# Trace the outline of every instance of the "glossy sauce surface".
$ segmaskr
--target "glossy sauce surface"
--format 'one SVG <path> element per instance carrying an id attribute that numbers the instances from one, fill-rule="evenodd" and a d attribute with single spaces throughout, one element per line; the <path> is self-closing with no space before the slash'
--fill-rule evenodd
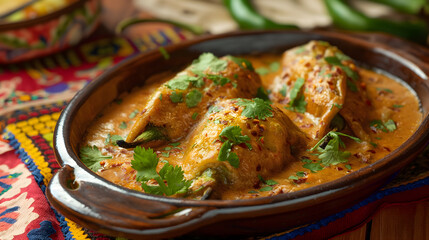
<path id="1" fill-rule="evenodd" d="M 294 153 L 295 160 L 287 163 L 284 168 L 270 176 L 267 180 L 273 180 L 278 183 L 270 187 L 265 191 L 260 179 L 249 179 L 254 187 L 240 187 L 230 188 L 227 184 L 217 191 L 222 193 L 216 197 L 223 199 L 236 199 L 249 198 L 272 195 L 299 190 L 337 179 L 372 163 L 390 153 L 408 139 L 417 128 L 421 121 L 422 115 L 420 111 L 419 102 L 413 92 L 403 84 L 379 73 L 362 68 L 357 68 L 361 78 L 361 82 L 365 87 L 370 102 L 367 106 L 368 119 L 386 121 L 391 118 L 396 124 L 396 130 L 385 132 L 370 126 L 370 121 L 363 126 L 370 136 L 372 148 L 347 138 L 343 139 L 347 149 L 351 154 L 348 163 L 328 166 L 317 172 L 313 172 L 303 166 L 303 159 L 310 159 L 314 164 L 319 159 L 310 152 L 303 150 Z M 115 146 L 106 143 L 107 136 L 119 135 L 125 138 L 135 120 L 135 113 L 142 110 L 153 92 L 163 83 L 171 79 L 175 74 L 170 72 L 151 77 L 147 85 L 123 95 L 104 109 L 100 117 L 92 123 L 81 146 L 95 146 L 101 149 L 102 154 L 112 156 L 112 158 L 101 162 L 102 168 L 96 173 L 116 184 L 129 188 L 141 191 L 140 183 L 135 181 L 135 172 L 130 163 L 133 158 L 133 151 Z M 162 162 L 167 161 L 173 165 L 180 165 L 183 159 L 183 153 L 187 151 L 190 139 L 189 136 L 180 141 L 178 146 L 165 145 L 153 148 Z M 265 54 L 256 56 L 243 56 L 250 61 L 255 69 L 265 68 L 269 70 L 271 63 L 280 62 L 282 56 Z M 309 134 L 313 128 L 306 123 L 310 122 L 304 114 L 289 111 L 280 105 L 279 108 L 304 132 Z M 265 88 L 269 88 L 275 77 L 281 74 L 281 67 L 276 71 L 261 75 L 262 83 Z M 317 141 L 309 140 L 304 148 L 309 149 L 315 145 Z M 158 164 L 158 170 L 164 165 Z M 185 178 L 189 176 L 185 170 Z M 298 178 L 297 173 L 302 176 Z"/>

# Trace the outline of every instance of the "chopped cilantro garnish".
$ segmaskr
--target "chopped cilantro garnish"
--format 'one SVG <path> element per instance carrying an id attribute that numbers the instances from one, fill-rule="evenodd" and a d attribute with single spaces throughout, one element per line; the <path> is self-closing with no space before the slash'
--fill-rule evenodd
<path id="1" fill-rule="evenodd" d="M 122 121 L 119 126 L 120 129 L 126 129 L 127 127 L 127 123 L 123 121 Z"/>
<path id="2" fill-rule="evenodd" d="M 269 101 L 269 92 L 262 87 L 259 87 L 257 90 L 256 98 L 259 98 L 266 101 Z"/>
<path id="3" fill-rule="evenodd" d="M 381 92 L 381 91 L 389 93 L 393 93 L 394 92 L 390 89 L 386 88 L 376 88 L 377 91 Z"/>
<path id="4" fill-rule="evenodd" d="M 195 120 L 196 120 L 197 116 L 198 116 L 198 112 L 194 112 L 192 116 L 192 119 Z"/>
<path id="5" fill-rule="evenodd" d="M 214 113 L 220 112 L 222 110 L 219 106 L 213 105 L 208 109 L 208 112 L 209 114 Z"/>
<path id="6" fill-rule="evenodd" d="M 237 105 L 245 107 L 244 108 L 244 110 L 243 110 L 241 115 L 246 117 L 249 118 L 257 118 L 261 120 L 265 120 L 267 117 L 271 117 L 273 116 L 272 109 L 271 105 L 267 102 L 263 100 L 258 98 L 255 98 L 251 100 L 245 99 L 238 99 L 237 104 Z"/>
<path id="7" fill-rule="evenodd" d="M 287 106 L 284 108 L 295 112 L 304 113 L 306 112 L 306 108 L 307 102 L 306 103 L 305 98 L 302 94 L 302 96 L 295 100 L 293 106 Z"/>
<path id="8" fill-rule="evenodd" d="M 378 145 L 377 143 L 371 142 L 370 143 L 371 145 L 376 148 Z"/>
<path id="9" fill-rule="evenodd" d="M 392 132 L 397 129 L 396 124 L 392 119 L 389 119 L 388 121 L 384 123 L 385 126 L 388 131 Z"/>
<path id="10" fill-rule="evenodd" d="M 164 47 L 160 46 L 158 49 L 160 53 L 161 53 L 165 60 L 167 60 L 171 57 L 170 56 Z"/>
<path id="11" fill-rule="evenodd" d="M 312 161 L 311 160 L 307 158 L 303 158 L 301 161 L 304 163 L 311 163 Z"/>
<path id="12" fill-rule="evenodd" d="M 401 108 L 405 106 L 403 105 L 401 105 L 393 104 L 393 106 L 391 107 L 396 108 Z"/>
<path id="13" fill-rule="evenodd" d="M 135 109 L 131 114 L 130 112 L 129 118 L 131 119 L 135 117 L 136 117 L 136 116 L 139 112 L 139 110 Z"/>
<path id="14" fill-rule="evenodd" d="M 312 172 L 314 173 L 319 171 L 323 170 L 323 168 L 320 163 L 316 163 L 310 162 L 311 163 L 306 163 L 301 167 L 308 169 Z"/>
<path id="15" fill-rule="evenodd" d="M 91 146 L 85 146 L 80 149 L 80 157 L 82 162 L 89 168 L 93 171 L 95 172 L 99 170 L 101 168 L 100 161 L 107 159 L 111 159 L 112 157 L 110 156 L 106 156 L 102 155 L 99 149 L 95 146 L 89 147 Z"/>
<path id="16" fill-rule="evenodd" d="M 164 150 L 169 151 L 173 148 L 171 147 L 165 147 Z"/>
<path id="17" fill-rule="evenodd" d="M 344 163 L 348 161 L 348 158 L 351 154 L 347 151 L 341 151 L 339 147 L 345 147 L 345 143 L 341 140 L 340 136 L 344 136 L 352 139 L 357 142 L 361 142 L 362 141 L 358 138 L 339 132 L 330 131 L 312 148 L 308 151 L 313 151 L 317 149 L 318 153 L 318 157 L 321 161 L 324 166 L 336 165 L 340 163 Z M 324 148 L 320 147 L 323 142 L 328 141 Z"/>
<path id="18" fill-rule="evenodd" d="M 216 85 L 224 86 L 226 84 L 230 82 L 231 82 L 231 80 L 227 78 L 222 76 L 223 75 L 215 75 L 210 74 L 206 75 L 207 78 L 211 80 L 212 80 L 212 82 Z"/>
<path id="19" fill-rule="evenodd" d="M 176 91 L 173 91 L 170 96 L 170 100 L 174 103 L 178 103 L 183 102 L 183 94 L 181 93 L 178 94 Z"/>
<path id="20" fill-rule="evenodd" d="M 122 136 L 118 135 L 110 135 L 110 133 L 109 133 L 106 138 L 105 141 L 106 146 L 107 144 L 111 144 L 115 146 L 117 146 L 117 143 L 116 142 L 120 140 L 123 140 Z"/>
<path id="21" fill-rule="evenodd" d="M 241 67 L 239 68 L 247 68 L 249 70 L 254 71 L 254 69 L 250 61 L 246 59 L 230 56 L 228 56 L 230 59 L 238 65 Z"/>
<path id="22" fill-rule="evenodd" d="M 221 71 L 226 69 L 227 65 L 227 61 L 219 59 L 211 53 L 204 53 L 200 55 L 198 59 L 194 60 L 191 66 L 191 71 L 196 74 L 202 74 L 204 70 L 210 69 L 210 71 L 214 73 L 218 73 Z"/>
<path id="23" fill-rule="evenodd" d="M 202 93 L 199 91 L 195 89 L 193 89 L 186 95 L 186 99 L 185 101 L 188 108 L 191 108 L 197 106 L 201 101 L 202 97 Z"/>
<path id="24" fill-rule="evenodd" d="M 306 107 L 307 103 L 304 96 L 299 94 L 302 87 L 304 86 L 305 80 L 304 78 L 297 78 L 292 89 L 291 90 L 289 94 L 289 106 L 285 107 L 286 109 L 297 112 L 303 113 L 306 111 Z"/>
<path id="25" fill-rule="evenodd" d="M 177 143 L 171 143 L 168 145 L 174 146 L 172 147 L 176 147 L 180 145 L 182 143 L 178 142 L 175 142 Z"/>
<path id="26" fill-rule="evenodd" d="M 165 164 L 158 174 L 156 171 L 157 164 L 158 166 L 159 159 L 152 149 L 149 148 L 147 149 L 137 146 L 134 150 L 134 160 L 131 161 L 132 168 L 137 171 L 136 180 L 142 182 L 142 187 L 146 193 L 160 195 L 165 195 L 169 196 L 175 194 L 182 193 L 186 193 L 192 182 L 187 180 L 184 177 L 184 173 L 180 166 L 176 166 L 174 167 L 168 163 Z M 153 179 L 159 184 L 157 185 L 147 185 L 146 181 Z"/>
<path id="27" fill-rule="evenodd" d="M 263 75 L 264 75 L 278 71 L 280 67 L 280 63 L 276 61 L 274 62 L 272 62 L 269 66 L 269 68 L 263 67 L 261 67 L 255 70 L 258 74 Z"/>
<path id="28" fill-rule="evenodd" d="M 351 170 L 352 166 L 351 168 L 351 165 L 347 164 L 346 166 L 345 164 L 345 168 L 348 168 L 346 169 Z"/>
<path id="29" fill-rule="evenodd" d="M 255 190 L 251 190 L 247 193 L 257 193 L 259 192 Z"/>
<path id="30" fill-rule="evenodd" d="M 384 132 L 392 132 L 397 129 L 396 124 L 392 119 L 389 119 L 388 121 L 384 123 L 380 120 L 373 120 L 370 122 L 370 126 L 380 130 Z"/>
<path id="31" fill-rule="evenodd" d="M 186 90 L 189 86 L 189 84 L 191 84 L 196 87 L 200 87 L 204 86 L 204 82 L 202 76 L 196 76 L 182 75 L 178 75 L 171 80 L 166 83 L 166 86 L 171 89 L 174 90 L 178 90 L 176 89 L 182 90 Z"/>
<path id="32" fill-rule="evenodd" d="M 295 174 L 299 177 L 305 177 L 305 173 L 301 171 L 300 171 Z"/>
<path id="33" fill-rule="evenodd" d="M 268 179 L 270 180 L 266 180 L 265 184 L 270 185 L 268 186 L 272 186 L 277 184 L 279 183 L 274 180 Z"/>
<path id="34" fill-rule="evenodd" d="M 257 73 L 261 75 L 265 75 L 270 73 L 271 72 L 268 68 L 262 67 L 258 68 L 254 71 Z"/>
<path id="35" fill-rule="evenodd" d="M 170 152 L 163 152 L 161 153 L 163 157 L 167 157 L 168 158 L 170 154 Z"/>
<path id="36" fill-rule="evenodd" d="M 270 70 L 273 72 L 275 72 L 279 70 L 280 68 L 280 63 L 276 61 L 274 63 L 273 61 L 270 65 Z"/>
<path id="37" fill-rule="evenodd" d="M 263 187 L 260 189 L 259 190 L 260 192 L 271 191 L 273 188 L 270 186 L 267 186 Z"/>
<path id="38" fill-rule="evenodd" d="M 298 96 L 299 93 L 302 87 L 304 86 L 305 80 L 304 78 L 297 78 L 295 82 L 293 87 L 290 92 L 290 105 L 294 105 L 294 102 Z"/>
<path id="39" fill-rule="evenodd" d="M 217 119 L 215 120 L 214 121 L 215 124 L 219 124 L 220 122 L 221 121 Z"/>
<path id="40" fill-rule="evenodd" d="M 224 142 L 219 152 L 218 159 L 220 161 L 227 161 L 231 164 L 230 165 L 236 168 L 240 167 L 239 166 L 239 159 L 237 154 L 233 152 L 231 152 L 233 144 L 230 140 L 228 140 Z"/>
<path id="41" fill-rule="evenodd" d="M 293 180 L 297 180 L 300 178 L 298 176 L 292 175 L 287 178 Z"/>
<path id="42" fill-rule="evenodd" d="M 219 136 L 222 142 L 224 142 L 221 148 L 218 156 L 218 160 L 221 161 L 228 161 L 233 167 L 238 168 L 239 166 L 239 159 L 237 154 L 233 152 L 231 152 L 232 150 L 232 146 L 238 144 L 244 143 L 246 144 L 250 140 L 249 136 L 245 135 L 241 135 L 241 128 L 238 126 L 229 126 L 225 128 L 224 128 L 220 134 Z"/>
<path id="43" fill-rule="evenodd" d="M 286 97 L 287 92 L 287 88 L 286 84 L 283 84 L 283 85 L 279 92 L 283 97 Z"/>
<path id="44" fill-rule="evenodd" d="M 163 96 L 162 98 L 162 94 L 160 94 L 159 99 L 162 100 Z"/>
<path id="45" fill-rule="evenodd" d="M 324 58 L 326 62 L 332 65 L 340 67 L 346 74 L 349 77 L 354 80 L 358 80 L 359 76 L 356 71 L 354 71 L 349 67 L 342 64 L 340 58 L 339 60 L 338 56 L 333 56 L 329 57 L 326 57 Z"/>

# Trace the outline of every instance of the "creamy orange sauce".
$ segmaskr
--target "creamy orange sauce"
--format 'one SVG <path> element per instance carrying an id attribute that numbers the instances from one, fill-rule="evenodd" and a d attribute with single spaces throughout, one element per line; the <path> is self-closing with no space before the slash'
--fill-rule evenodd
<path id="1" fill-rule="evenodd" d="M 379 73 L 362 68 L 357 68 L 361 78 L 361 83 L 365 85 L 370 102 L 367 107 L 368 119 L 385 121 L 391 119 L 396 123 L 397 129 L 392 132 L 385 132 L 371 128 L 368 121 L 363 128 L 370 134 L 372 148 L 348 139 L 343 139 L 346 145 L 346 150 L 351 152 L 348 163 L 325 167 L 323 170 L 314 173 L 303 167 L 302 157 L 317 161 L 317 157 L 306 151 L 302 151 L 295 154 L 296 160 L 288 163 L 280 173 L 273 174 L 269 179 L 278 182 L 273 191 L 259 192 L 258 179 L 248 180 L 256 182 L 254 188 L 238 189 L 223 187 L 220 199 L 250 198 L 300 190 L 337 179 L 370 164 L 392 152 L 408 139 L 417 128 L 421 121 L 422 115 L 417 97 L 403 84 Z M 134 111 L 141 111 L 144 107 L 150 96 L 159 85 L 170 79 L 175 75 L 166 73 L 151 78 L 147 85 L 120 96 L 122 103 L 113 102 L 103 110 L 101 116 L 92 123 L 81 146 L 97 146 L 104 155 L 110 155 L 114 158 L 101 162 L 102 169 L 96 173 L 114 183 L 133 189 L 141 191 L 140 183 L 135 181 L 135 172 L 131 167 L 130 162 L 132 158 L 133 151 L 106 144 L 105 142 L 107 135 L 119 135 L 125 138 L 135 120 L 133 116 Z M 166 160 L 173 165 L 180 165 L 182 154 L 189 148 L 186 137 L 176 149 L 168 145 L 154 148 L 161 160 Z M 268 68 L 272 62 L 280 62 L 281 55 L 265 55 L 244 57 L 250 60 L 255 69 L 263 67 Z M 303 126 L 309 121 L 303 114 L 295 113 L 281 108 L 301 130 L 308 133 L 310 129 Z M 277 71 L 261 76 L 263 85 L 266 89 L 277 75 L 281 74 L 281 68 Z M 307 175 L 305 180 L 294 180 L 289 177 L 296 176 L 297 172 L 303 172 Z M 317 141 L 308 141 L 307 149 L 312 147 Z M 363 150 L 369 154 L 362 154 Z M 158 171 L 163 164 L 159 164 Z M 171 149 L 165 151 L 166 147 Z"/>

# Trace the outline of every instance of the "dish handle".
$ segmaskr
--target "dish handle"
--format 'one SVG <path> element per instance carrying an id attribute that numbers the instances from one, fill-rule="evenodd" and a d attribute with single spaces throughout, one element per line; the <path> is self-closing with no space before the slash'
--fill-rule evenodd
<path id="1" fill-rule="evenodd" d="M 114 230 L 119 228 L 134 229 L 146 229 L 163 228 L 182 224 L 199 217 L 204 213 L 212 209 L 211 207 L 182 207 L 171 204 L 150 199 L 141 197 L 139 193 L 135 193 L 110 185 L 91 175 L 82 169 L 72 167 L 68 165 L 64 165 L 52 178 L 46 191 L 46 196 L 54 208 L 58 210 L 72 220 L 86 226 L 91 226 L 95 229 L 100 229 L 109 226 Z"/>

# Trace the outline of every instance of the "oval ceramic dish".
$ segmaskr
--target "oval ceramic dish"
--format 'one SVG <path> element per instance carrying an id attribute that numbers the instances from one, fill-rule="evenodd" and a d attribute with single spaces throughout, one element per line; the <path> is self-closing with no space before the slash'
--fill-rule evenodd
<path id="1" fill-rule="evenodd" d="M 57 158 L 62 167 L 55 175 L 48 186 L 46 194 L 53 207 L 70 219 L 85 227 L 107 234 L 142 239 L 165 238 L 187 234 L 210 235 L 253 235 L 277 232 L 322 218 L 351 206 L 364 198 L 387 182 L 390 176 L 408 163 L 421 152 L 428 140 L 429 130 L 429 76 L 429 50 L 398 39 L 386 38 L 407 48 L 403 50 L 395 48 L 363 38 L 338 33 L 322 32 L 280 31 L 282 32 L 250 32 L 211 36 L 172 46 L 166 48 L 171 57 L 168 61 L 164 59 L 159 51 L 153 51 L 140 55 L 118 65 L 98 78 L 76 95 L 63 112 L 56 126 L 54 144 Z M 230 54 L 237 55 L 270 52 L 280 53 L 287 49 L 315 39 L 327 41 L 343 50 L 345 54 L 368 66 L 381 69 L 407 82 L 416 92 L 421 101 L 423 116 L 422 123 L 414 134 L 400 147 L 381 160 L 337 180 L 299 191 L 275 196 L 246 200 L 210 200 L 202 201 L 154 196 L 120 187 L 98 176 L 81 163 L 78 156 L 79 142 L 82 138 L 89 124 L 106 105 L 112 101 L 121 93 L 143 84 L 152 75 L 166 71 L 178 71 L 204 52 L 211 52 L 219 56 Z"/>
<path id="2" fill-rule="evenodd" d="M 77 1 L 57 10 L 45 15 L 30 19 L 17 22 L 6 22 L 0 24 L 0 63 L 8 63 L 26 60 L 55 52 L 74 45 L 94 31 L 98 23 L 101 10 L 101 4 L 100 0 L 77 0 Z"/>

